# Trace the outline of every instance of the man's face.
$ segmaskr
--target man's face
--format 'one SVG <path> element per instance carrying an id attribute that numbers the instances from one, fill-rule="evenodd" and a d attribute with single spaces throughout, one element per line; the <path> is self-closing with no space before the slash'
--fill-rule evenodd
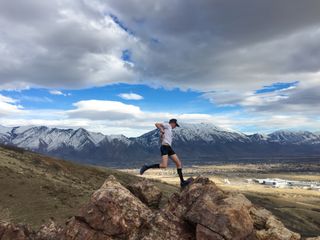
<path id="1" fill-rule="evenodd" d="M 172 129 L 176 128 L 176 124 L 174 123 L 170 123 L 170 124 L 172 128 Z"/>

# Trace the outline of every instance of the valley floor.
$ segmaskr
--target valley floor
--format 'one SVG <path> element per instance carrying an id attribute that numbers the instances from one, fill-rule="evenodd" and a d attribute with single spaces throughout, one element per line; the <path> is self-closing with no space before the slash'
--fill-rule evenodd
<path id="1" fill-rule="evenodd" d="M 208 177 L 215 182 L 218 186 L 227 191 L 241 192 L 247 196 L 251 201 L 268 209 L 281 219 L 288 228 L 301 233 L 305 236 L 315 236 L 320 235 L 320 190 L 309 190 L 301 187 L 285 188 L 275 188 L 248 181 L 248 179 L 254 179 L 277 178 L 289 180 L 320 182 L 320 163 L 313 163 L 295 164 L 292 163 L 288 164 L 234 164 L 201 166 L 193 166 L 184 169 L 185 177 L 195 177 L 199 175 Z M 144 177 L 160 180 L 168 183 L 177 185 L 179 180 L 174 168 L 170 168 L 165 170 L 151 170 L 145 173 Z M 122 171 L 138 175 L 138 169 L 122 169 Z"/>

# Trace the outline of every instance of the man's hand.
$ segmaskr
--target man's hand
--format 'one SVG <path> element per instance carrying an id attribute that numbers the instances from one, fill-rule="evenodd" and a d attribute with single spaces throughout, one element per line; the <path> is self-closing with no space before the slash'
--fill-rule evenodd
<path id="1" fill-rule="evenodd" d="M 163 132 L 164 134 L 164 128 L 162 123 L 155 123 L 156 128 L 158 128 L 162 134 Z"/>

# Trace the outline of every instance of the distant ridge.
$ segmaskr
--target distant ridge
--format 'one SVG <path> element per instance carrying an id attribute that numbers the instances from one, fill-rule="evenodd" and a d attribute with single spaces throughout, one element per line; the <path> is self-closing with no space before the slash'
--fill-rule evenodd
<path id="1" fill-rule="evenodd" d="M 50 128 L 45 126 L 27 127 L 8 127 L 0 126 L 0 144 L 11 145 L 42 153 L 67 159 L 79 161 L 85 163 L 118 167 L 125 167 L 138 165 L 145 161 L 153 161 L 159 158 L 159 134 L 157 130 L 153 130 L 135 138 L 129 138 L 123 135 L 104 135 L 100 133 L 90 132 L 83 128 L 75 129 L 66 129 Z M 181 124 L 181 128 L 174 129 L 174 146 L 179 155 L 183 157 L 186 164 L 203 163 L 209 163 L 213 161 L 222 161 L 235 160 L 238 158 L 258 158 L 281 157 L 303 157 L 316 156 L 320 155 L 320 134 L 307 131 L 286 131 L 282 130 L 274 132 L 270 134 L 257 134 L 248 135 L 240 132 L 218 127 L 209 123 L 203 123 L 199 124 Z"/>

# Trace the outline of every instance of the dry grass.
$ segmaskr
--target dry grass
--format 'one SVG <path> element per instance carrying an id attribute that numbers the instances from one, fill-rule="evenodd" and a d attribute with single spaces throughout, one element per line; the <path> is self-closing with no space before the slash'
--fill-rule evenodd
<path id="1" fill-rule="evenodd" d="M 141 179 L 131 174 L 126 174 L 118 171 L 101 167 L 87 166 L 48 157 L 26 151 L 22 152 L 14 149 L 7 149 L 0 147 L 0 187 L 1 191 L 0 198 L 0 220 L 11 220 L 17 223 L 27 223 L 36 228 L 50 219 L 53 219 L 60 224 L 64 224 L 67 218 L 76 214 L 81 206 L 87 202 L 93 192 L 100 187 L 106 178 L 112 173 L 124 186 L 137 181 Z M 163 204 L 172 192 L 177 191 L 176 187 L 160 182 L 154 182 L 164 193 Z"/>

